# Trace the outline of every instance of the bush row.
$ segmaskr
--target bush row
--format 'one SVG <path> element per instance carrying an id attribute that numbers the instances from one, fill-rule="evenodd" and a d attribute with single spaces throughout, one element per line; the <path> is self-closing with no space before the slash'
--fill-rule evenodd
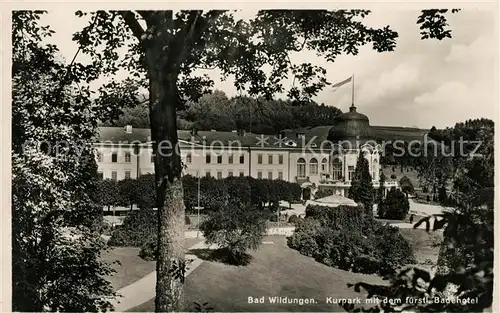
<path id="1" fill-rule="evenodd" d="M 200 205 L 208 209 L 215 209 L 227 204 L 229 200 L 238 200 L 242 203 L 249 203 L 256 206 L 261 207 L 266 203 L 271 203 L 277 207 L 280 200 L 293 201 L 298 201 L 301 197 L 301 189 L 299 184 L 279 180 L 257 179 L 250 177 L 230 177 L 223 179 L 217 179 L 209 177 L 204 177 L 200 179 Z M 101 205 L 106 206 L 131 206 L 135 204 L 140 208 L 151 208 L 156 206 L 156 197 L 154 175 L 152 174 L 141 175 L 138 179 L 126 179 L 121 181 L 105 180 L 100 181 L 97 198 Z M 193 210 L 198 204 L 198 178 L 188 175 L 182 177 L 183 186 L 184 200 L 187 210 Z"/>
<path id="2" fill-rule="evenodd" d="M 347 207 L 340 206 L 335 208 L 315 206 L 306 208 L 306 219 L 297 221 L 297 227 L 294 234 L 288 238 L 288 245 L 292 248 L 298 250 L 301 254 L 312 257 L 317 261 L 327 265 L 355 272 L 384 275 L 392 272 L 399 267 L 416 262 L 412 250 L 408 242 L 399 232 L 398 228 L 383 224 L 375 220 L 371 216 L 363 214 L 362 208 L 356 207 Z"/>
<path id="3" fill-rule="evenodd" d="M 157 212 L 151 209 L 143 209 L 129 212 L 127 216 L 124 220 L 123 224 L 117 227 L 111 232 L 111 236 L 108 242 L 110 246 L 141 247 L 152 242 L 156 242 L 158 227 L 158 217 Z M 185 216 L 185 224 L 190 225 L 190 220 L 188 216 Z"/>

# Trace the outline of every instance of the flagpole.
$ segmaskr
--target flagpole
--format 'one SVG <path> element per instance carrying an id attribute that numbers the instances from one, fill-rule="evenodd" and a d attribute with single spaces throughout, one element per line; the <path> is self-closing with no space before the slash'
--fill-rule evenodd
<path id="1" fill-rule="evenodd" d="M 352 107 L 354 107 L 354 73 L 352 76 Z"/>

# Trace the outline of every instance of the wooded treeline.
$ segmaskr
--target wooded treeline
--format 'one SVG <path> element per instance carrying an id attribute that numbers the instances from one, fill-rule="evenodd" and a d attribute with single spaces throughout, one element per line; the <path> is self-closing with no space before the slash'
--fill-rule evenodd
<path id="1" fill-rule="evenodd" d="M 212 93 L 203 95 L 197 102 L 189 101 L 184 108 L 178 111 L 177 125 L 179 129 L 189 130 L 195 128 L 199 130 L 206 130 L 229 131 L 243 129 L 248 132 L 267 134 L 275 134 L 284 129 L 332 125 L 334 118 L 342 113 L 339 109 L 333 106 L 311 102 L 304 104 L 298 104 L 290 100 L 268 100 L 246 96 L 229 97 L 222 91 L 216 90 Z M 138 101 L 138 105 L 131 107 L 124 107 L 118 119 L 103 122 L 102 126 L 116 126 L 121 127 L 127 125 L 142 128 L 150 128 L 148 102 Z"/>

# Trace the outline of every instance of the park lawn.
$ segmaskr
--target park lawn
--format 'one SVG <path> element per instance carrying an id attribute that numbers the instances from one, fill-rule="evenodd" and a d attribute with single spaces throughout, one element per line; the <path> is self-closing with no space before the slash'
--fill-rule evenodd
<path id="1" fill-rule="evenodd" d="M 103 254 L 102 259 L 107 262 L 112 262 L 117 260 L 122 264 L 113 264 L 112 267 L 117 271 L 111 276 L 107 278 L 111 283 L 115 291 L 116 291 L 134 282 L 156 270 L 156 261 L 146 261 L 139 257 L 140 248 L 134 247 L 114 247 Z M 185 238 L 184 246 L 186 251 L 195 244 L 202 241 L 200 239 L 192 238 Z"/>
<path id="2" fill-rule="evenodd" d="M 417 263 L 420 267 L 430 270 L 432 270 L 437 263 L 439 252 L 439 246 L 433 246 L 434 243 L 438 243 L 442 241 L 443 237 L 443 231 L 427 232 L 423 229 L 409 229 L 400 229 L 400 233 L 408 240 L 410 244 L 413 248 Z"/>
<path id="3" fill-rule="evenodd" d="M 383 219 L 376 217 L 375 218 L 376 220 L 385 224 L 386 223 L 392 224 L 403 223 L 410 223 L 410 220 L 411 214 L 407 214 L 406 218 L 403 220 L 384 219 Z M 413 222 L 411 223 L 415 224 L 422 219 L 426 217 L 424 216 L 418 215 L 414 215 L 413 218 Z"/>
<path id="4" fill-rule="evenodd" d="M 258 251 L 251 252 L 253 258 L 248 266 L 234 266 L 212 261 L 205 261 L 187 277 L 184 289 L 186 302 L 186 310 L 193 310 L 192 302 L 202 303 L 207 302 L 217 311 L 230 312 L 258 312 L 309 311 L 344 311 L 336 304 L 326 304 L 326 297 L 333 297 L 339 299 L 355 299 L 359 297 L 364 300 L 365 293 L 358 293 L 346 285 L 350 283 L 362 282 L 373 283 L 384 283 L 381 278 L 374 275 L 358 274 L 341 270 L 321 264 L 312 258 L 304 256 L 287 246 L 285 237 L 279 236 L 265 236 L 264 241 L 274 243 L 262 245 Z M 277 296 L 293 298 L 313 298 L 318 303 L 300 306 L 296 304 L 270 304 L 266 299 L 270 296 Z M 145 312 L 154 311 L 154 299 L 129 310 L 133 312 Z M 248 297 L 265 297 L 267 303 L 261 304 L 248 304 Z"/>
<path id="5" fill-rule="evenodd" d="M 156 264 L 154 261 L 146 261 L 139 257 L 140 248 L 132 247 L 115 247 L 103 254 L 103 261 L 112 262 L 117 260 L 122 264 L 113 264 L 113 268 L 117 271 L 108 278 L 111 283 L 115 291 L 116 291 L 138 280 L 155 270 Z"/>

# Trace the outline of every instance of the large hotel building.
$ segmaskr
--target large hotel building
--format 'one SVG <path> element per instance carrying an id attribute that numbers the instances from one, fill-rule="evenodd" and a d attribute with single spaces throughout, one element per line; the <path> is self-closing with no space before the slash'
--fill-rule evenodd
<path id="1" fill-rule="evenodd" d="M 346 196 L 351 183 L 360 149 L 368 161 L 374 187 L 379 189 L 380 169 L 380 160 L 382 149 L 378 134 L 388 127 L 371 127 L 367 116 L 357 112 L 353 105 L 349 111 L 336 118 L 332 126 L 323 126 L 306 129 L 292 130 L 284 130 L 277 136 L 268 136 L 237 131 L 228 132 L 214 131 L 197 131 L 178 130 L 178 136 L 182 160 L 185 165 L 184 173 L 196 176 L 211 176 L 219 179 L 231 176 L 250 176 L 255 178 L 278 179 L 299 183 L 302 187 L 304 199 L 309 199 L 311 195 L 318 187 L 332 189 L 335 194 Z M 99 138 L 95 145 L 98 153 L 98 171 L 101 178 L 118 180 L 137 177 L 143 174 L 154 172 L 154 168 L 150 130 L 127 127 L 100 127 Z M 387 190 L 398 185 L 397 181 L 388 178 L 384 185 Z M 419 136 L 425 134 L 420 130 Z"/>

